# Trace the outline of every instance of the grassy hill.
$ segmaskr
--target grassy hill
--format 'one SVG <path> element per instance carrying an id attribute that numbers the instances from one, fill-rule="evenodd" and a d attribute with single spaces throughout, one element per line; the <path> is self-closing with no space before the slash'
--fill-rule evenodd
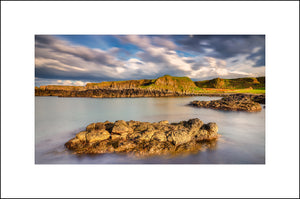
<path id="1" fill-rule="evenodd" d="M 226 89 L 253 89 L 264 90 L 265 88 L 265 77 L 250 77 L 248 78 L 226 79 L 216 78 L 211 80 L 197 81 L 194 83 L 200 88 L 207 88 Z"/>
<path id="2" fill-rule="evenodd" d="M 257 77 L 230 79 L 226 79 L 216 78 L 211 80 L 199 81 L 193 82 L 190 78 L 186 77 L 176 77 L 168 75 L 165 75 L 156 79 L 147 79 L 135 80 L 117 81 L 94 83 L 87 83 L 86 86 L 68 86 L 56 85 L 40 86 L 40 88 L 36 88 L 36 90 L 53 90 L 76 91 L 80 91 L 98 89 L 115 89 L 119 90 L 126 89 L 151 89 L 155 90 L 175 92 L 186 93 L 252 93 L 261 94 L 265 93 L 265 77 Z"/>
<path id="3" fill-rule="evenodd" d="M 191 79 L 187 77 L 176 77 L 168 75 L 163 76 L 156 79 L 147 79 L 137 80 L 117 81 L 108 82 L 94 83 L 88 83 L 86 86 L 87 89 L 112 88 L 110 89 L 123 89 L 136 88 L 147 89 L 164 90 L 168 91 L 187 92 L 194 92 L 199 89 Z"/>
<path id="4" fill-rule="evenodd" d="M 142 85 L 141 88 L 150 89 L 165 90 L 169 91 L 186 92 L 194 92 L 198 90 L 200 90 L 199 89 L 191 79 L 187 77 L 176 77 L 168 75 L 164 75 L 164 76 L 158 78 L 151 81 L 151 83 L 149 83 L 146 85 Z"/>
<path id="5" fill-rule="evenodd" d="M 103 88 L 120 89 L 137 88 L 150 84 L 151 84 L 152 80 L 144 79 L 140 80 L 136 80 L 118 81 L 105 82 L 97 83 L 87 83 L 86 86 L 87 89 L 98 89 Z"/>

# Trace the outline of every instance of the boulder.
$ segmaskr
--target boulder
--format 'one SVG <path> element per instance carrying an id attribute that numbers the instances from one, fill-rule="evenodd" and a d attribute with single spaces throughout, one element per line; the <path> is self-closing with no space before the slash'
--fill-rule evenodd
<path id="1" fill-rule="evenodd" d="M 83 132 L 78 132 L 80 133 L 76 134 L 76 138 L 80 140 L 81 141 L 86 141 L 86 135 L 87 131 L 81 131 Z"/>
<path id="2" fill-rule="evenodd" d="M 168 137 L 168 141 L 174 144 L 174 145 L 178 145 L 189 142 L 194 138 L 186 131 L 178 130 L 177 131 L 173 131 L 169 132 Z"/>
<path id="3" fill-rule="evenodd" d="M 155 132 L 154 135 L 153 135 L 151 140 L 156 140 L 160 142 L 164 142 L 167 141 L 166 134 L 164 132 L 158 131 L 159 132 Z"/>
<path id="4" fill-rule="evenodd" d="M 157 123 L 161 125 L 169 124 L 170 123 L 166 120 L 164 120 Z"/>
<path id="5" fill-rule="evenodd" d="M 100 129 L 102 130 L 93 130 L 90 132 L 86 133 L 86 138 L 87 142 L 91 143 L 96 142 L 98 142 L 109 139 L 110 137 L 110 133 L 104 129 Z"/>
<path id="6" fill-rule="evenodd" d="M 93 123 L 89 124 L 86 128 L 86 132 L 87 130 L 88 132 L 94 129 L 95 129 L 95 123 Z"/>

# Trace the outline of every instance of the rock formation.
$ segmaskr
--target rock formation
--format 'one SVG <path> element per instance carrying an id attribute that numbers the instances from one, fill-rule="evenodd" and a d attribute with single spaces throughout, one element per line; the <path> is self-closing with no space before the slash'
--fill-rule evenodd
<path id="1" fill-rule="evenodd" d="M 71 97 L 94 97 L 98 98 L 133 97 L 154 97 L 177 96 L 225 96 L 229 94 L 230 90 L 208 90 L 214 88 L 207 88 L 208 87 L 216 87 L 221 88 L 224 82 L 231 82 L 230 85 L 234 85 L 237 87 L 241 87 L 247 85 L 246 83 L 251 80 L 250 85 L 258 83 L 258 79 L 264 83 L 264 78 L 240 78 L 233 81 L 218 78 L 214 80 L 207 80 L 202 82 L 193 82 L 189 77 L 177 77 L 166 75 L 155 79 L 128 80 L 126 81 L 117 81 L 94 83 L 88 83 L 84 86 L 73 86 L 51 85 L 35 87 L 35 96 L 48 96 Z M 264 103 L 264 96 L 262 97 L 254 96 L 252 100 L 260 103 Z M 262 82 L 259 86 L 265 86 Z M 206 90 L 202 89 L 206 88 Z"/>
<path id="2" fill-rule="evenodd" d="M 265 95 L 251 95 L 251 100 L 258 103 L 263 104 L 265 104 Z"/>
<path id="3" fill-rule="evenodd" d="M 257 89 L 265 89 L 265 77 L 244 77 L 246 78 L 227 79 L 216 78 L 211 80 L 197 81 L 195 81 L 195 83 L 198 87 L 203 88 L 210 88 L 229 89 L 246 89 L 250 88 Z"/>
<path id="4" fill-rule="evenodd" d="M 167 155 L 188 152 L 194 152 L 200 150 L 205 145 L 213 144 L 215 140 L 219 137 L 217 123 L 211 123 L 205 124 L 199 119 L 198 118 L 171 124 L 167 121 L 162 121 L 154 123 L 134 121 L 125 122 L 124 120 L 119 120 L 113 123 L 108 121 L 105 122 L 93 123 L 87 126 L 85 131 L 79 132 L 76 137 L 68 141 L 65 146 L 76 154 L 89 154 L 116 153 L 131 153 L 138 156 L 163 155 Z"/>
<path id="5" fill-rule="evenodd" d="M 198 107 L 210 108 L 215 109 L 225 110 L 236 111 L 241 111 L 254 112 L 261 111 L 261 109 L 262 109 L 260 104 L 252 100 L 253 97 L 251 95 L 237 94 L 232 94 L 234 95 L 230 95 L 226 96 L 219 100 L 205 101 L 191 101 L 190 105 Z M 256 99 L 262 100 L 262 98 L 258 98 Z"/>

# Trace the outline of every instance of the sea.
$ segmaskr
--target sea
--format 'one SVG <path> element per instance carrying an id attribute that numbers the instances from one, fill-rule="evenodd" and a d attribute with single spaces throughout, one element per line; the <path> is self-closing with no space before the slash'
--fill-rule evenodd
<path id="1" fill-rule="evenodd" d="M 265 105 L 261 103 L 262 111 L 258 112 L 229 111 L 217 110 L 187 106 L 192 100 L 210 100 L 219 99 L 222 97 L 192 96 L 194 97 L 160 97 L 138 98 L 86 98 L 43 96 L 35 96 L 35 164 L 265 164 Z M 198 118 L 205 123 L 212 122 L 216 122 L 218 126 L 220 137 L 216 142 L 214 146 L 200 151 L 197 153 L 172 156 L 135 157 L 131 155 L 121 154 L 77 155 L 66 149 L 64 144 L 91 123 L 109 121 L 114 122 L 118 120 L 152 122 L 167 120 L 171 123 L 191 119 Z"/>

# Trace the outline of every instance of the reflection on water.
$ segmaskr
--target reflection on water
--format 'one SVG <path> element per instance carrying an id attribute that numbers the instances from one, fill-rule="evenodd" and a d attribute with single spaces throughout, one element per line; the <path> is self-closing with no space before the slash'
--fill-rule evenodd
<path id="1" fill-rule="evenodd" d="M 190 164 L 200 163 L 209 164 L 239 164 L 244 163 L 257 164 L 263 164 L 265 161 L 265 108 L 260 112 L 253 113 L 241 112 L 232 112 L 192 107 L 186 105 L 191 101 L 196 100 L 206 100 L 219 99 L 219 97 L 207 97 L 200 96 L 196 97 L 173 97 L 151 98 L 71 98 L 49 97 L 35 97 L 35 163 L 40 164 L 103 164 L 107 163 L 112 164 L 128 164 L 132 163 L 137 164 L 145 163 L 149 164 L 156 163 L 163 164 L 172 163 L 179 164 L 183 163 Z M 140 158 L 128 155 L 117 154 L 87 155 L 76 155 L 72 153 L 64 148 L 64 143 L 75 136 L 75 134 L 82 130 L 89 124 L 93 122 L 98 122 L 122 120 L 128 121 L 133 120 L 153 122 L 164 120 L 171 122 L 178 122 L 182 120 L 187 120 L 193 118 L 200 118 L 204 123 L 217 122 L 221 136 L 217 141 L 209 143 L 203 144 L 202 150 L 192 154 L 183 154 L 172 157 L 157 157 Z"/>

